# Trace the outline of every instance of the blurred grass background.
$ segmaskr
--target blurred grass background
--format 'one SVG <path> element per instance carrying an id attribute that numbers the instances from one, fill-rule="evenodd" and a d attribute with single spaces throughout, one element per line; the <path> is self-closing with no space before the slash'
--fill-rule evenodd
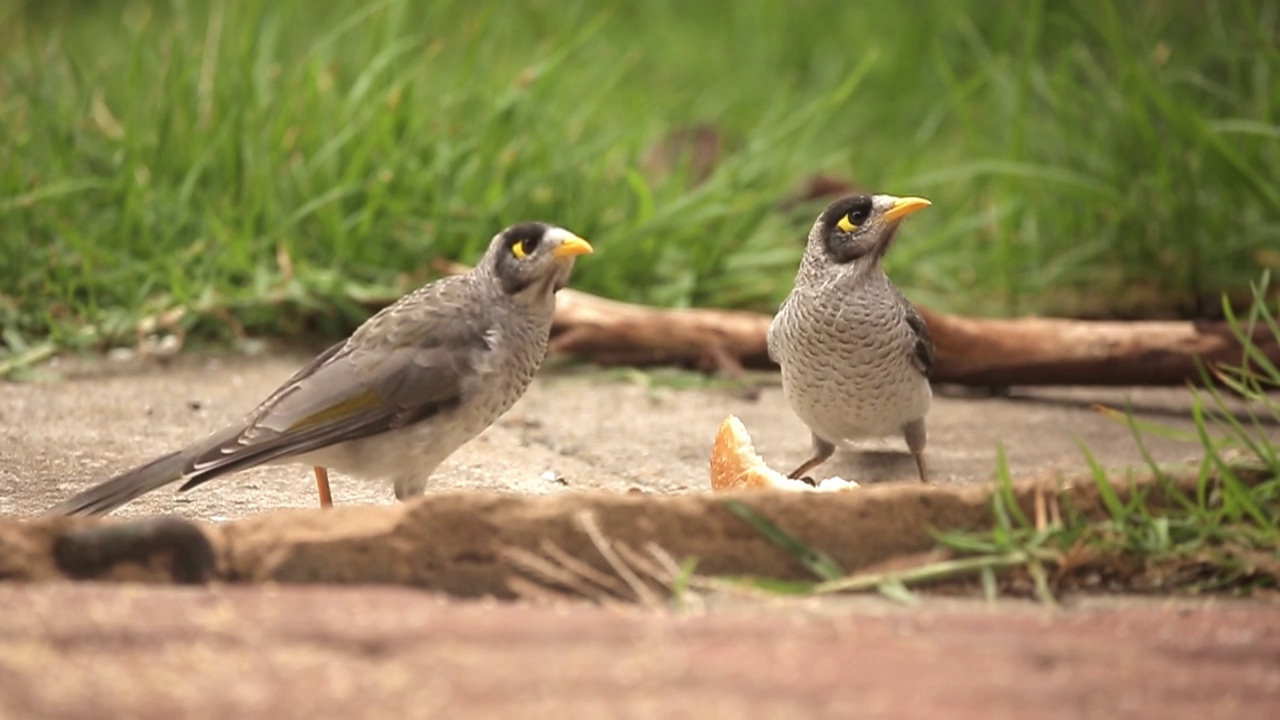
<path id="1" fill-rule="evenodd" d="M 1035 313 L 1121 317 L 1210 317 L 1224 292 L 1248 299 L 1248 283 L 1280 260 L 1280 7 L 1268 0 L 1022 0 L 1014 4 L 979 0 L 741 0 L 721 2 L 434 1 L 238 2 L 65 0 L 0 0 L 0 321 L 10 353 L 38 342 L 64 346 L 132 343 L 138 319 L 186 307 L 179 323 L 196 338 L 226 341 L 234 328 L 276 336 L 344 333 L 367 315 L 366 301 L 394 296 L 429 278 L 433 257 L 473 261 L 496 230 L 517 220 L 544 219 L 570 227 L 596 243 L 598 254 L 579 262 L 573 286 L 615 298 L 664 305 L 773 309 L 790 287 L 804 235 L 826 199 L 781 203 L 815 173 L 846 179 L 874 191 L 928 196 L 936 205 L 908 222 L 886 265 L 913 300 L 942 309 L 996 315 Z M 654 162 L 654 148 L 691 126 L 720 147 L 718 164 Z"/>

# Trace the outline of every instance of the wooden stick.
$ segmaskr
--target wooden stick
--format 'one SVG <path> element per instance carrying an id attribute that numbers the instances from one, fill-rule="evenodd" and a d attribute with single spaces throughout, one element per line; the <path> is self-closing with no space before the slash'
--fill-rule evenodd
<path id="1" fill-rule="evenodd" d="M 964 317 L 920 307 L 936 346 L 933 382 L 980 386 L 1039 385 L 1173 385 L 1202 382 L 1196 365 L 1197 359 L 1209 365 L 1241 363 L 1244 350 L 1226 322 L 1150 321 L 1093 321 L 1031 317 L 1004 319 Z M 656 308 L 611 300 L 566 288 L 558 294 L 550 351 L 605 364 L 653 365 L 672 364 L 734 373 L 744 367 L 775 368 L 767 353 L 767 333 L 772 317 L 766 314 L 729 310 Z M 1280 341 L 1263 327 L 1256 330 L 1253 339 L 1259 350 L 1280 365 Z M 441 266 L 454 273 L 467 269 L 452 263 Z"/>
<path id="2" fill-rule="evenodd" d="M 1210 366 L 1218 364 L 1239 365 L 1243 360 L 1243 348 L 1226 322 L 1152 321 L 1086 321 L 1052 318 L 985 319 L 956 316 L 920 308 L 938 349 L 934 380 L 971 385 L 1171 385 L 1202 382 L 1195 360 Z M 1273 361 L 1280 361 L 1280 340 L 1261 328 L 1253 334 L 1253 343 Z"/>

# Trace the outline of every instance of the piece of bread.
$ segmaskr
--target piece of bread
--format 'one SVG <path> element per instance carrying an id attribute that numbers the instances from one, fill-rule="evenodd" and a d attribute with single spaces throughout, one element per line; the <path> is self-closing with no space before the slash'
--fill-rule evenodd
<path id="1" fill-rule="evenodd" d="M 792 479 L 768 466 L 755 450 L 750 437 L 741 421 L 736 416 L 730 415 L 722 422 L 713 445 L 710 464 L 710 478 L 713 491 L 726 491 L 752 489 L 764 489 L 798 491 L 802 492 L 843 490 L 857 487 L 857 483 L 851 483 L 838 478 L 830 478 L 821 482 L 817 488 L 800 480 Z"/>

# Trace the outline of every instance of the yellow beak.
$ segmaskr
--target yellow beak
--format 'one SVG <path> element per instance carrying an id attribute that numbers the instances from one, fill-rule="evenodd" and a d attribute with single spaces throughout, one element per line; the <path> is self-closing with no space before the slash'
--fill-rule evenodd
<path id="1" fill-rule="evenodd" d="M 572 236 L 562 241 L 560 245 L 553 250 L 553 255 L 558 258 L 574 257 L 593 253 L 593 247 L 585 240 L 576 236 Z"/>
<path id="2" fill-rule="evenodd" d="M 910 215 L 931 205 L 930 201 L 926 199 L 918 197 L 906 197 L 896 199 L 894 204 L 884 215 L 885 222 L 896 222 Z"/>

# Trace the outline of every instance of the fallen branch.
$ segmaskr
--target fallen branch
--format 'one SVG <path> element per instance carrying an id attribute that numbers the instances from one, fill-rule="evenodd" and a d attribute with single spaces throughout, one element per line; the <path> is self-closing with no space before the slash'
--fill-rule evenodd
<path id="1" fill-rule="evenodd" d="M 962 317 L 921 308 L 936 345 L 935 382 L 971 385 L 1166 385 L 1200 381 L 1195 358 L 1210 364 L 1239 364 L 1242 358 L 1242 347 L 1225 322 L 1157 322 L 1089 321 L 1043 318 L 993 319 Z M 605 364 L 681 364 L 707 369 L 733 370 L 743 367 L 772 367 L 767 355 L 766 338 L 771 316 L 739 311 L 660 309 L 613 301 L 566 289 L 559 294 L 551 349 Z M 1280 343 L 1261 327 L 1253 339 L 1259 349 L 1275 362 L 1280 362 Z"/>
<path id="2" fill-rule="evenodd" d="M 1239 365 L 1242 360 L 1243 348 L 1226 322 L 1134 321 L 1090 321 L 1054 318 L 985 319 L 958 316 L 919 307 L 935 342 L 934 382 L 982 386 L 1037 385 L 1171 385 L 1202 382 L 1195 363 Z M 640 365 L 671 364 L 731 372 L 747 367 L 776 367 L 767 356 L 767 334 L 772 316 L 752 312 L 705 309 L 664 309 L 611 300 L 567 288 L 558 294 L 550 352 L 580 357 L 597 363 Z M 1252 342 L 1273 362 L 1280 364 L 1280 341 L 1264 327 L 1256 328 Z M 457 263 L 438 263 L 439 270 L 455 273 L 467 270 Z"/>
<path id="3" fill-rule="evenodd" d="M 934 380 L 973 385 L 1028 385 L 1043 384 L 1116 385 L 1169 385 L 1202 382 L 1196 364 L 1197 358 L 1209 366 L 1221 364 L 1236 365 L 1242 363 L 1243 347 L 1226 322 L 1132 321 L 1087 321 L 1047 318 L 990 319 L 962 317 L 921 309 L 938 349 Z M 1251 338 L 1259 350 L 1274 361 L 1280 361 L 1280 340 L 1260 327 Z"/>
<path id="4" fill-rule="evenodd" d="M 1091 321 L 1049 318 L 989 319 L 957 316 L 920 307 L 936 345 L 934 382 L 981 386 L 1040 385 L 1170 385 L 1202 382 L 1195 363 L 1239 365 L 1244 350 L 1226 322 L 1129 321 Z M 771 315 L 733 310 L 658 308 L 616 301 L 567 288 L 558 294 L 550 351 L 608 365 L 678 365 L 731 373 L 747 368 L 776 368 L 768 357 L 766 341 Z M 1260 326 L 1252 337 L 1258 351 L 1280 365 L 1280 340 Z M 436 269 L 448 273 L 464 272 L 467 266 L 449 262 L 436 262 Z M 361 301 L 374 311 L 395 298 L 369 297 Z M 217 302 L 191 309 L 198 314 L 226 312 Z M 155 330 L 156 321 L 145 319 L 139 326 L 141 335 Z M 164 327 L 175 325 L 173 313 L 165 313 Z M 271 302 L 286 301 L 282 294 Z"/>
<path id="5" fill-rule="evenodd" d="M 744 366 L 770 366 L 765 342 L 771 316 L 741 311 L 655 308 L 605 299 L 585 293 L 566 289 L 558 294 L 551 346 L 552 352 L 582 357 L 603 364 L 653 365 L 658 364 L 690 365 L 706 370 L 739 370 Z"/>

